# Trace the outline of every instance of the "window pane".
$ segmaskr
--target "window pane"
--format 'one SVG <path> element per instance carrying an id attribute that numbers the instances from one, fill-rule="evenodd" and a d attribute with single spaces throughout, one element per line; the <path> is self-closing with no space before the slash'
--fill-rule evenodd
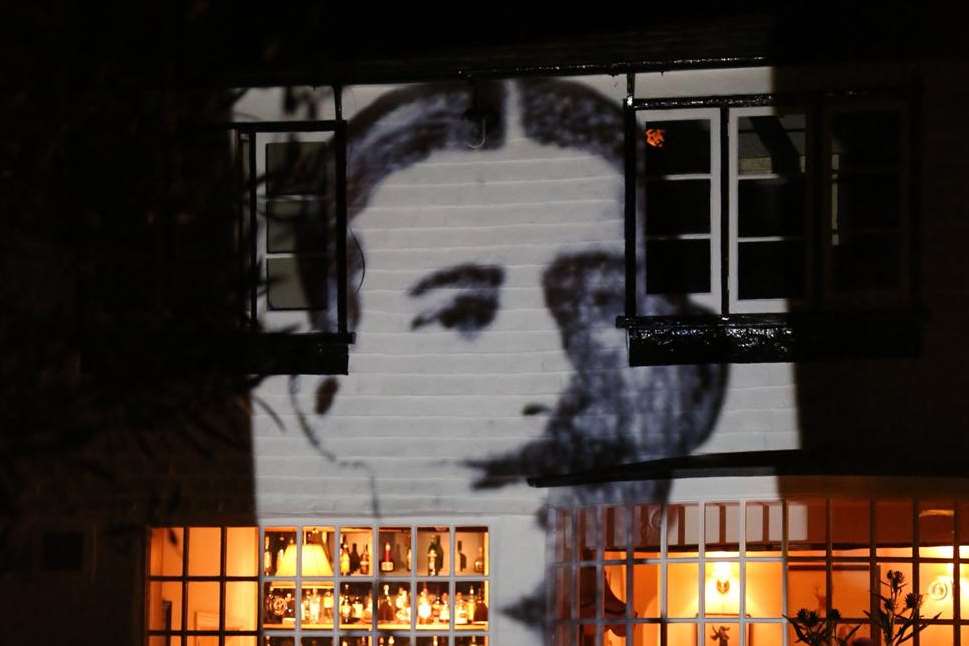
<path id="1" fill-rule="evenodd" d="M 647 177 L 652 177 L 673 174 L 696 173 L 710 173 L 710 123 L 708 119 L 696 120 L 659 121 L 646 123 L 645 172 Z"/>
<path id="2" fill-rule="evenodd" d="M 954 598 L 953 589 L 953 565 L 942 563 L 920 564 L 919 571 L 919 593 L 923 595 L 923 601 L 922 614 L 927 617 L 933 617 L 937 614 L 941 613 L 940 619 L 951 619 L 953 615 L 953 602 Z"/>
<path id="3" fill-rule="evenodd" d="M 410 637 L 401 636 L 390 633 L 386 634 L 378 635 L 377 642 L 377 646 L 410 646 Z M 304 638 L 303 643 L 306 644 L 306 639 Z"/>
<path id="4" fill-rule="evenodd" d="M 304 529 L 302 549 L 302 575 L 310 577 L 323 577 L 334 576 L 334 558 L 338 567 L 341 562 L 346 564 L 355 563 L 356 569 L 352 572 L 359 572 L 361 568 L 361 559 L 366 561 L 368 572 L 370 568 L 370 551 L 365 552 L 365 560 L 358 552 L 354 560 L 353 554 L 348 553 L 345 559 L 342 552 L 334 552 L 335 529 L 331 527 L 309 527 Z"/>
<path id="5" fill-rule="evenodd" d="M 189 582 L 187 586 L 188 599 L 187 612 L 188 630 L 219 630 L 220 598 L 220 584 L 216 582 Z"/>
<path id="6" fill-rule="evenodd" d="M 339 568 L 342 575 L 361 576 L 368 576 L 372 574 L 372 529 L 368 527 L 364 528 L 358 527 L 340 527 L 341 539 Z M 308 564 L 304 559 L 304 574 L 308 573 L 305 569 L 319 561 L 318 557 L 321 551 L 314 547 L 315 543 L 308 545 L 306 549 L 315 551 L 307 552 L 312 556 Z"/>
<path id="7" fill-rule="evenodd" d="M 225 646 L 256 646 L 257 642 L 257 636 L 227 636 L 225 640 Z"/>
<path id="8" fill-rule="evenodd" d="M 225 628 L 230 631 L 249 631 L 257 629 L 257 622 L 258 582 L 254 581 L 248 582 L 228 581 L 226 585 L 225 597 L 226 609 Z"/>
<path id="9" fill-rule="evenodd" d="M 633 508 L 634 523 L 632 540 L 634 551 L 634 558 L 656 558 L 660 555 L 662 524 L 662 505 L 640 505 Z"/>
<path id="10" fill-rule="evenodd" d="M 725 622 L 715 621 L 700 626 L 705 631 L 703 643 L 707 644 L 711 644 L 715 646 L 722 643 L 728 644 L 740 644 L 740 638 L 739 636 L 740 628 L 738 624 L 734 623 L 729 623 L 729 619 L 734 619 L 737 617 L 733 616 L 725 619 Z M 712 617 L 709 612 L 706 617 Z"/>
<path id="11" fill-rule="evenodd" d="M 265 582 L 263 590 L 263 624 L 265 628 L 291 628 L 295 626 L 296 607 L 295 588 L 293 582 Z"/>
<path id="12" fill-rule="evenodd" d="M 900 197 L 898 176 L 893 175 L 870 175 L 843 177 L 838 179 L 832 187 L 833 213 L 835 217 L 835 229 L 842 233 L 874 228 L 892 228 L 898 226 Z"/>
<path id="13" fill-rule="evenodd" d="M 472 574 L 488 575 L 490 569 L 488 560 L 489 544 L 489 538 L 487 528 L 481 527 L 457 527 L 456 532 L 456 546 L 455 563 L 457 570 L 456 575 L 465 576 Z"/>
<path id="14" fill-rule="evenodd" d="M 219 575 L 221 568 L 221 530 L 217 527 L 194 527 L 189 529 L 189 556 L 188 575 L 205 576 Z"/>
<path id="15" fill-rule="evenodd" d="M 150 535 L 149 550 L 149 574 L 157 576 L 180 576 L 182 572 L 183 548 L 183 528 L 153 528 Z"/>
<path id="16" fill-rule="evenodd" d="M 279 637 L 267 636 L 263 639 L 266 646 L 295 646 L 295 638 L 291 637 Z"/>
<path id="17" fill-rule="evenodd" d="M 445 634 L 440 636 L 435 636 L 417 637 L 416 642 L 417 646 L 448 646 L 448 638 Z M 469 636 L 460 638 L 470 640 Z M 568 642 L 571 646 L 572 642 Z"/>
<path id="18" fill-rule="evenodd" d="M 660 646 L 660 626 L 657 624 L 637 624 L 633 626 L 633 643 L 637 646 Z M 668 642 L 672 644 L 675 642 Z"/>
<path id="19" fill-rule="evenodd" d="M 409 629 L 411 616 L 411 605 L 410 600 L 411 592 L 409 583 L 381 583 L 377 601 L 378 627 L 389 629 Z"/>
<path id="20" fill-rule="evenodd" d="M 744 174 L 771 173 L 780 174 L 801 173 L 805 167 L 806 118 L 804 114 L 795 113 L 786 115 L 770 115 L 751 117 L 741 117 L 738 121 L 738 136 L 739 173 Z"/>
<path id="21" fill-rule="evenodd" d="M 301 588 L 301 626 L 305 629 L 318 629 L 331 628 L 334 616 L 333 610 L 335 605 L 333 583 L 303 580 Z"/>
<path id="22" fill-rule="evenodd" d="M 705 239 L 697 240 L 646 240 L 646 286 L 648 294 L 669 294 L 706 293 L 710 292 L 710 267 L 711 259 L 710 240 Z"/>
<path id="23" fill-rule="evenodd" d="M 834 564 L 832 568 L 832 607 L 837 608 L 843 617 L 848 618 L 864 619 L 865 611 L 869 610 L 870 594 L 870 571 L 867 565 L 845 564 Z"/>
<path id="24" fill-rule="evenodd" d="M 596 625 L 579 625 L 579 646 L 594 646 L 596 643 Z"/>
<path id="25" fill-rule="evenodd" d="M 410 573 L 412 564 L 411 541 L 411 530 L 407 528 L 382 527 L 379 531 L 380 554 L 379 559 L 379 573 L 393 575 L 405 575 Z"/>
<path id="26" fill-rule="evenodd" d="M 725 556 L 737 556 L 739 548 L 739 503 L 707 503 L 705 507 L 705 547 L 708 557 Z"/>
<path id="27" fill-rule="evenodd" d="M 455 646 L 488 646 L 488 639 L 484 636 L 457 636 L 455 639 Z M 441 646 L 446 645 L 446 638 L 441 637 Z M 433 646 L 433 642 L 427 642 L 432 646 Z"/>
<path id="28" fill-rule="evenodd" d="M 487 608 L 482 587 L 479 582 L 459 587 L 460 598 L 456 593 L 453 616 L 449 606 L 448 583 L 423 581 L 418 583 L 418 594 L 416 604 L 416 621 L 418 629 L 440 629 L 447 630 L 451 624 L 451 617 L 454 617 L 456 623 L 460 621 L 463 627 L 473 626 L 475 617 L 486 626 L 487 622 Z"/>
<path id="29" fill-rule="evenodd" d="M 605 534 L 604 559 L 625 559 L 625 549 L 628 543 L 627 534 L 628 534 L 630 510 L 625 507 L 608 507 L 605 511 Z"/>
<path id="30" fill-rule="evenodd" d="M 296 549 L 296 532 L 294 528 L 267 528 L 265 532 L 264 555 L 264 571 L 266 575 L 274 576 L 295 576 L 297 556 Z"/>
<path id="31" fill-rule="evenodd" d="M 340 618 L 339 625 L 346 628 L 355 629 L 367 628 L 371 626 L 373 603 L 373 589 L 371 583 L 346 583 L 341 587 L 338 601 Z"/>
<path id="32" fill-rule="evenodd" d="M 667 506 L 667 549 L 670 557 L 695 557 L 698 552 L 699 524 L 699 509 L 697 504 L 677 504 Z"/>
<path id="33" fill-rule="evenodd" d="M 827 596 L 825 566 L 823 562 L 815 563 L 789 563 L 787 575 L 788 587 L 788 614 L 793 615 L 803 608 L 824 615 Z"/>
<path id="34" fill-rule="evenodd" d="M 698 608 L 699 583 L 698 578 L 698 565 L 694 563 L 669 563 L 668 568 L 668 616 L 673 617 L 691 618 L 696 615 Z"/>
<path id="35" fill-rule="evenodd" d="M 579 577 L 578 585 L 579 597 L 579 617 L 583 619 L 594 619 L 596 615 L 597 581 L 597 572 L 595 566 L 583 566 L 578 569 Z"/>
<path id="36" fill-rule="evenodd" d="M 267 295 L 269 307 L 275 310 L 298 309 L 324 309 L 327 301 L 326 293 L 328 264 L 326 258 L 312 257 L 282 257 L 266 259 L 267 275 Z"/>
<path id="37" fill-rule="evenodd" d="M 801 177 L 788 178 L 754 179 L 741 180 L 738 184 L 738 229 L 740 237 L 777 236 L 789 236 L 802 234 L 804 230 L 805 208 L 804 183 Z"/>
<path id="38" fill-rule="evenodd" d="M 869 504 L 867 500 L 842 500 L 832 499 L 831 504 L 831 522 L 832 552 L 834 556 L 855 556 L 868 558 L 869 553 L 870 531 L 870 521 Z"/>
<path id="39" fill-rule="evenodd" d="M 603 568 L 604 578 L 604 584 L 602 590 L 604 615 L 606 619 L 625 619 L 627 595 L 626 567 L 622 565 L 610 565 Z"/>
<path id="40" fill-rule="evenodd" d="M 633 568 L 632 608 L 635 618 L 654 618 L 660 616 L 660 607 L 659 603 L 660 595 L 660 564 L 635 564 Z"/>
<path id="41" fill-rule="evenodd" d="M 226 574 L 230 576 L 258 576 L 258 558 L 257 554 L 258 534 L 258 527 L 229 527 L 227 531 L 227 539 Z"/>
<path id="42" fill-rule="evenodd" d="M 550 521 L 554 538 L 554 560 L 560 562 L 572 560 L 573 540 L 572 515 L 568 510 L 557 509 L 553 509 L 551 513 L 551 517 Z"/>
<path id="43" fill-rule="evenodd" d="M 671 624 L 667 626 L 667 639 L 666 643 L 670 646 L 692 646 L 697 644 L 698 625 L 691 623 L 679 623 L 675 624 Z M 707 643 L 704 635 L 704 641 L 700 643 Z"/>
<path id="44" fill-rule="evenodd" d="M 876 501 L 875 518 L 876 528 L 876 548 L 878 556 L 911 556 L 913 538 L 912 534 L 913 528 L 912 504 L 910 500 L 901 500 L 897 501 Z"/>
<path id="45" fill-rule="evenodd" d="M 747 614 L 753 617 L 780 617 L 783 609 L 782 589 L 782 580 L 783 572 L 781 563 L 765 562 L 747 562 L 746 567 L 746 580 L 745 605 Z"/>
<path id="46" fill-rule="evenodd" d="M 599 528 L 598 517 L 599 513 L 597 508 L 588 508 L 580 510 L 577 514 L 577 531 L 579 546 L 579 560 L 594 560 L 596 557 L 596 552 L 599 542 Z"/>
<path id="47" fill-rule="evenodd" d="M 806 261 L 805 243 L 801 240 L 784 241 L 740 242 L 738 251 L 739 299 L 790 298 L 800 298 L 804 296 Z"/>
<path id="48" fill-rule="evenodd" d="M 554 585 L 553 594 L 554 594 L 553 609 L 554 618 L 559 620 L 570 619 L 572 615 L 572 607 L 574 602 L 574 598 L 572 592 L 574 588 L 574 584 L 572 580 L 572 569 L 567 566 L 554 567 L 554 577 L 553 581 Z"/>
<path id="49" fill-rule="evenodd" d="M 935 625 L 926 627 L 919 635 L 920 646 L 951 646 L 954 642 L 954 626 Z M 962 643 L 966 643 L 963 639 Z"/>
<path id="50" fill-rule="evenodd" d="M 709 562 L 705 563 L 704 589 L 706 614 L 712 616 L 731 614 L 736 615 L 739 611 L 740 587 L 739 564 L 735 562 Z"/>
<path id="51" fill-rule="evenodd" d="M 824 556 L 826 552 L 827 510 L 825 500 L 791 500 L 787 502 L 788 526 L 788 547 L 790 556 Z"/>
<path id="52" fill-rule="evenodd" d="M 779 502 L 747 502 L 746 507 L 746 551 L 753 556 L 780 556 L 783 525 L 783 504 Z"/>
<path id="53" fill-rule="evenodd" d="M 954 515 L 954 507 L 952 501 L 921 501 L 919 505 L 918 523 L 919 527 L 920 555 L 929 558 L 942 558 L 951 559 L 953 552 L 952 548 L 955 538 Z"/>
<path id="54" fill-rule="evenodd" d="M 424 527 L 417 530 L 417 573 L 422 576 L 437 576 L 450 574 L 450 564 L 449 560 L 450 544 L 449 527 Z"/>
<path id="55" fill-rule="evenodd" d="M 645 188 L 645 235 L 672 235 L 694 233 L 709 233 L 711 227 L 710 180 L 656 181 L 649 181 Z"/>
<path id="56" fill-rule="evenodd" d="M 487 630 L 488 625 L 490 601 L 488 584 L 484 581 L 472 581 L 455 583 L 454 615 L 453 613 L 455 627 L 462 629 Z M 446 584 L 442 584 L 442 589 L 446 590 Z"/>
<path id="57" fill-rule="evenodd" d="M 269 195 L 320 194 L 326 191 L 326 159 L 329 154 L 327 143 L 320 141 L 291 141 L 279 143 L 266 143 L 266 190 Z"/>
<path id="58" fill-rule="evenodd" d="M 150 630 L 176 630 L 181 628 L 182 582 L 167 582 L 151 581 L 148 587 L 148 624 Z"/>
<path id="59" fill-rule="evenodd" d="M 626 646 L 627 642 L 627 630 L 625 624 L 604 625 L 603 634 L 603 646 Z"/>
<path id="60" fill-rule="evenodd" d="M 900 127 L 899 115 L 896 111 L 882 110 L 844 112 L 833 115 L 831 122 L 831 148 L 834 159 L 833 165 L 840 170 L 850 170 L 867 167 L 873 164 L 895 163 L 899 159 Z"/>
<path id="61" fill-rule="evenodd" d="M 750 625 L 748 629 L 750 637 L 747 643 L 751 646 L 782 646 L 783 642 L 783 634 L 784 624 L 755 623 Z M 791 644 L 795 643 L 792 639 Z"/>
<path id="62" fill-rule="evenodd" d="M 325 218 L 325 207 L 323 201 L 316 199 L 292 200 L 277 200 L 268 200 L 267 207 L 267 249 L 268 253 L 305 252 L 324 252 L 327 248 L 327 224 Z"/>

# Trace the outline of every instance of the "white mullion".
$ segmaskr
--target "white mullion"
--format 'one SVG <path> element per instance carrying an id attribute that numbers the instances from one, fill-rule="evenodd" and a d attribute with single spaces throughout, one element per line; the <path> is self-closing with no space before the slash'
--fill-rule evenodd
<path id="1" fill-rule="evenodd" d="M 697 583 L 698 589 L 698 616 L 699 622 L 697 632 L 697 646 L 703 646 L 706 628 L 705 613 L 705 597 L 704 593 L 705 571 L 705 539 L 706 531 L 705 526 L 706 506 L 707 502 L 704 500 L 698 503 L 698 579 Z"/>
<path id="2" fill-rule="evenodd" d="M 740 636 L 740 646 L 747 646 L 746 633 L 747 622 L 746 611 L 746 515 L 746 501 L 742 500 L 738 502 L 738 522 L 737 526 L 738 536 L 739 599 L 738 602 L 738 612 Z"/>
<path id="3" fill-rule="evenodd" d="M 660 596 L 659 613 L 661 620 L 660 629 L 662 646 L 667 646 L 667 630 L 665 627 L 668 622 L 668 542 L 667 538 L 668 526 L 668 518 L 669 508 L 668 504 L 664 503 L 660 505 L 660 580 L 659 584 Z"/>

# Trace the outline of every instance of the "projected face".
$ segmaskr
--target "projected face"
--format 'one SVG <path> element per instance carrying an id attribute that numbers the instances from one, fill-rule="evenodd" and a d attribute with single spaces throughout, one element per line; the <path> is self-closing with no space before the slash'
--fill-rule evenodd
<path id="1" fill-rule="evenodd" d="M 391 93 L 351 120 L 348 177 L 351 232 L 359 246 L 351 245 L 351 312 L 358 335 L 351 374 L 363 392 L 379 395 L 390 414 L 416 429 L 432 427 L 445 438 L 452 427 L 454 437 L 471 437 L 467 457 L 479 488 L 500 487 L 532 474 L 572 471 L 689 452 L 708 435 L 718 409 L 724 379 L 719 369 L 703 367 L 629 368 L 624 334 L 614 323 L 623 310 L 622 116 L 617 103 L 578 85 L 555 80 L 485 85 L 474 97 L 467 85 L 422 86 Z M 651 482 L 560 493 L 590 501 L 657 494 Z M 677 310 L 663 299 L 647 300 L 651 314 L 673 314 Z M 341 393 L 331 411 L 338 415 Z"/>

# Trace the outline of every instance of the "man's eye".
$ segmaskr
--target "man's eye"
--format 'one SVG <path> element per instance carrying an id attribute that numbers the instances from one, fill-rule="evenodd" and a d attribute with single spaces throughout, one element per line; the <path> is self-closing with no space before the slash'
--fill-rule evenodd
<path id="1" fill-rule="evenodd" d="M 469 340 L 475 338 L 479 332 L 492 323 L 495 317 L 498 305 L 494 295 L 462 294 L 449 301 L 441 307 L 422 313 L 413 319 L 410 329 L 415 330 L 435 322 L 447 329 L 453 329 Z"/>

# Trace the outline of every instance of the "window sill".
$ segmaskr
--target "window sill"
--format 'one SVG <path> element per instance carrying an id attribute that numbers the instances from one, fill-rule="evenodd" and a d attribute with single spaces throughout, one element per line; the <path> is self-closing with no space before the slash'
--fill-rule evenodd
<path id="1" fill-rule="evenodd" d="M 616 326 L 627 329 L 630 366 L 718 363 L 796 362 L 853 358 L 909 358 L 919 355 L 924 317 L 920 311 L 906 309 L 857 312 L 828 312 L 769 314 L 737 314 L 724 317 L 618 317 Z"/>

